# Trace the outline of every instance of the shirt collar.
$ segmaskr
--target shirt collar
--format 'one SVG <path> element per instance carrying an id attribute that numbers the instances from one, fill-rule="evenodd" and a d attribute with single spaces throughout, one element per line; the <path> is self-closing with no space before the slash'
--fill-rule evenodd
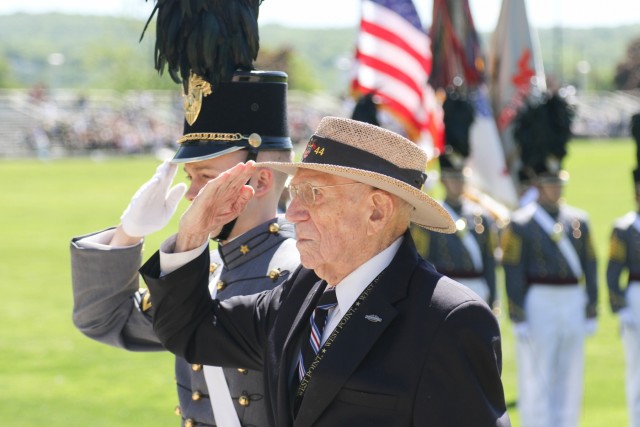
<path id="1" fill-rule="evenodd" d="M 347 276 L 336 285 L 336 296 L 338 303 L 338 307 L 342 313 L 346 312 L 371 282 L 390 264 L 397 252 L 403 240 L 403 236 L 401 236 L 388 247 L 363 264 Z"/>

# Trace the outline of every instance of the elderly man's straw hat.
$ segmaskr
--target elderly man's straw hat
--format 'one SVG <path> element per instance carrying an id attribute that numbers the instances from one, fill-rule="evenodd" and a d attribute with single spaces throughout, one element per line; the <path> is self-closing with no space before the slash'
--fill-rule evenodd
<path id="1" fill-rule="evenodd" d="M 310 139 L 301 161 L 292 163 L 270 162 L 259 163 L 258 166 L 267 167 L 293 175 L 300 168 L 309 169 L 358 181 L 386 191 L 404 200 L 415 208 L 410 218 L 413 223 L 434 231 L 452 234 L 457 229 L 449 214 L 434 200 L 421 190 L 426 178 L 425 169 L 427 162 L 427 155 L 422 149 L 407 139 L 393 132 L 371 124 L 344 118 L 332 117 L 325 117 L 321 121 L 315 133 Z"/>

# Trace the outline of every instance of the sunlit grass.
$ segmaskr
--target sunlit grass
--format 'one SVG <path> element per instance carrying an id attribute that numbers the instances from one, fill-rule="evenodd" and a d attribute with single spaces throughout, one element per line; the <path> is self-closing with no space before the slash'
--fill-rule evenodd
<path id="1" fill-rule="evenodd" d="M 177 402 L 173 377 L 173 357 L 167 353 L 130 353 L 94 342 L 83 336 L 73 327 L 71 320 L 72 304 L 68 240 L 73 236 L 91 232 L 117 223 L 133 192 L 152 175 L 158 163 L 155 158 L 107 158 L 97 162 L 87 159 L 68 159 L 45 162 L 34 160 L 0 161 L 0 204 L 2 211 L 0 226 L 0 284 L 2 291 L 0 318 L 0 425 L 89 426 L 176 426 L 180 422 L 172 412 Z M 634 166 L 635 149 L 630 140 L 605 142 L 573 141 L 565 165 L 572 177 L 566 189 L 566 201 L 590 213 L 600 270 L 600 320 L 598 333 L 588 340 L 585 383 L 585 401 L 581 426 L 585 427 L 624 426 L 627 421 L 623 377 L 624 364 L 617 321 L 609 312 L 604 274 L 610 229 L 613 219 L 633 209 L 631 170 Z M 516 367 L 510 322 L 503 316 L 504 383 L 508 402 L 516 402 Z M 145 257 L 149 256 L 176 226 L 177 216 L 167 229 L 147 239 Z M 510 408 L 513 424 L 519 426 L 517 409 Z"/>

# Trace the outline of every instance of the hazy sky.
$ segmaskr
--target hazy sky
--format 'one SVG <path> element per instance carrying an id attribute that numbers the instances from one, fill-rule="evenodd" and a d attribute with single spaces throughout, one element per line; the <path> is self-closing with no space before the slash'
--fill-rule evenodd
<path id="1" fill-rule="evenodd" d="M 615 26 L 623 24 L 640 24 L 640 7 L 630 6 L 633 2 L 629 0 L 528 0 L 527 5 L 530 22 L 534 27 L 551 27 L 558 26 L 584 28 L 599 26 Z M 353 26 L 357 24 L 359 17 L 359 0 L 265 0 L 261 7 L 259 24 L 278 23 L 290 26 L 309 27 Z M 154 0 L 108 0 L 104 1 L 86 0 L 1 0 L 0 5 L 0 14 L 9 14 L 17 12 L 40 13 L 56 11 L 66 13 L 123 15 L 146 19 L 153 7 Z M 483 32 L 493 31 L 497 21 L 502 0 L 469 0 L 477 29 Z M 431 20 L 432 0 L 414 0 L 424 23 L 430 26 Z"/>

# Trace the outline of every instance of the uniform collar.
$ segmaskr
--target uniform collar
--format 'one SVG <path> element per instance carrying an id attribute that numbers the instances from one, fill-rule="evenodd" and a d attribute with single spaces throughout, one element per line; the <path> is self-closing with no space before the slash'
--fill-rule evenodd
<path id="1" fill-rule="evenodd" d="M 252 229 L 223 245 L 218 244 L 218 251 L 223 261 L 226 268 L 233 269 L 256 258 L 265 252 L 289 238 L 295 238 L 294 226 L 281 217 L 277 217 L 258 226 Z"/>

